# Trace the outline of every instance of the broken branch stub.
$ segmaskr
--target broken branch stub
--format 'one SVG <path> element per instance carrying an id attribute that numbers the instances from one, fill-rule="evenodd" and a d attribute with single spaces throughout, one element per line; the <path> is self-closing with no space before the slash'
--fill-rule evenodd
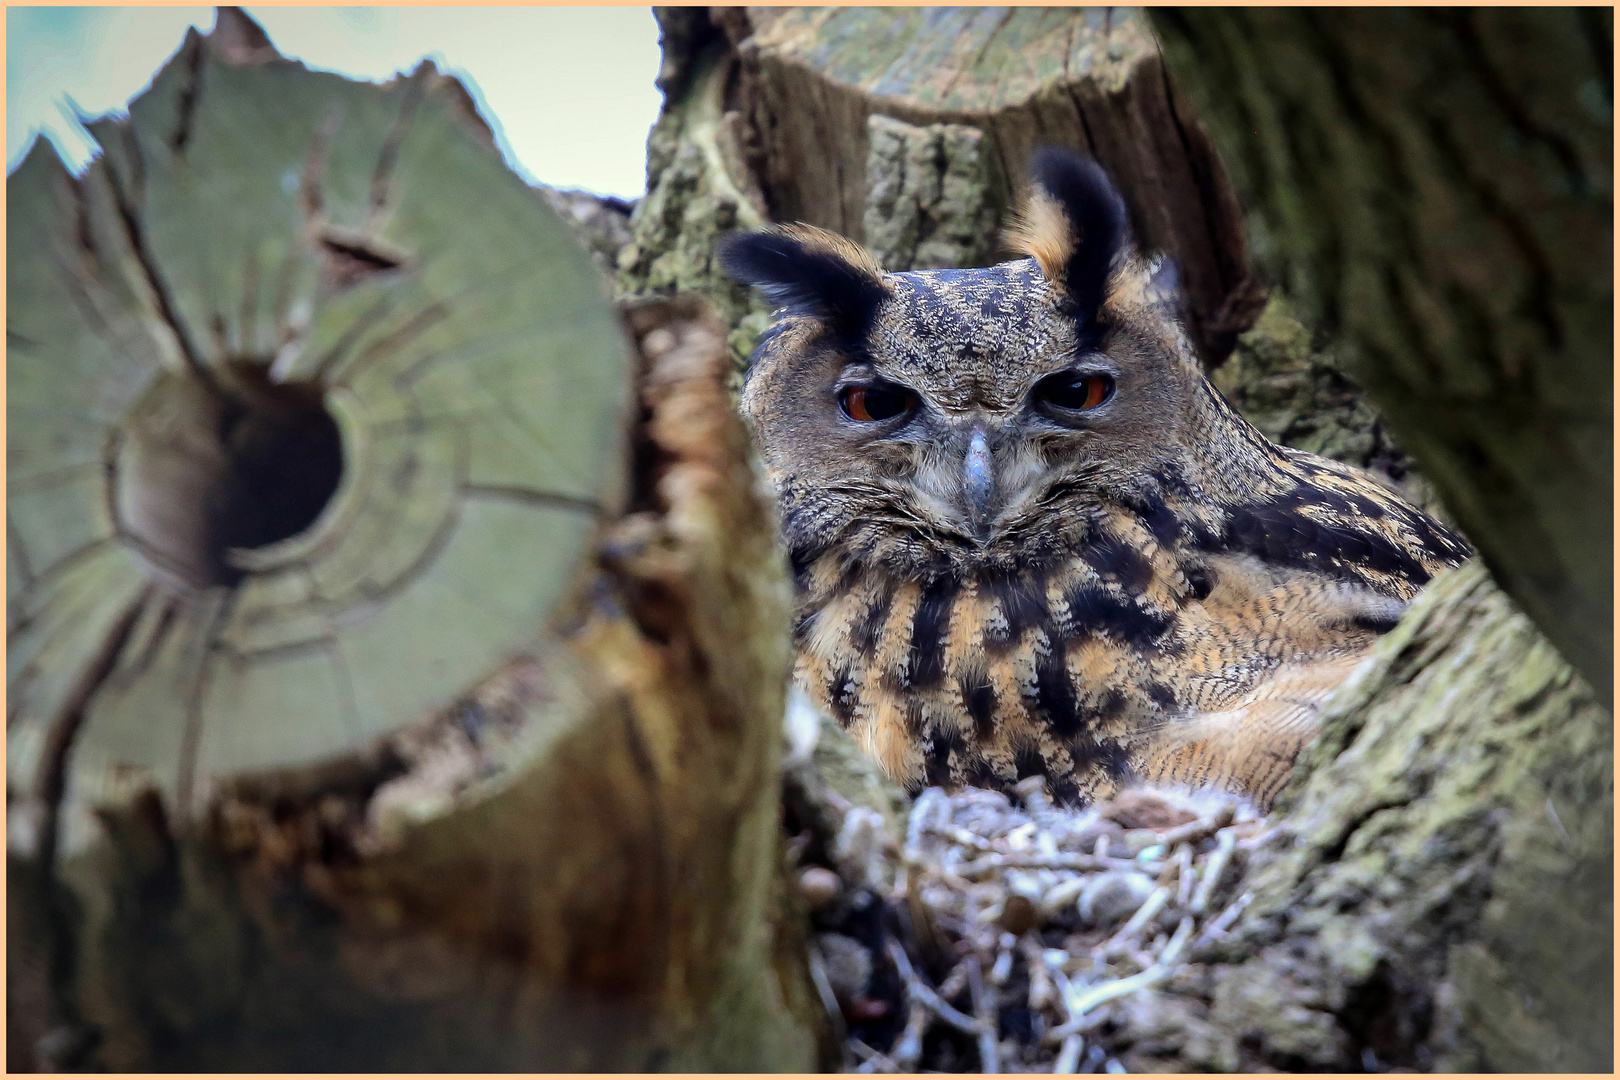
<path id="1" fill-rule="evenodd" d="M 812 1049 L 791 997 L 804 976 L 773 939 L 776 743 L 787 657 L 783 572 L 720 381 L 720 332 L 702 309 L 670 304 L 617 314 L 587 256 L 540 197 L 505 167 L 470 114 L 464 89 L 427 65 L 384 86 L 352 82 L 278 58 L 240 13 L 223 10 L 214 36 L 192 35 L 122 120 L 90 123 L 104 154 L 74 178 L 42 140 L 8 181 L 8 794 L 12 913 L 47 928 L 35 962 L 14 968 L 31 1013 L 11 1018 L 24 1066 L 133 1069 L 807 1067 Z M 659 345 L 643 362 L 626 331 Z M 644 377 L 642 425 L 631 398 Z"/>

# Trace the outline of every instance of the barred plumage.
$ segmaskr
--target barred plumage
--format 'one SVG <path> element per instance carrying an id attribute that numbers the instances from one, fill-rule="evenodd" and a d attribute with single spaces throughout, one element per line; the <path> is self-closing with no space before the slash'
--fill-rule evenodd
<path id="1" fill-rule="evenodd" d="M 1268 443 L 1206 380 L 1178 322 L 1172 269 L 1140 259 L 1124 237 L 1123 210 L 1094 165 L 1051 153 L 1038 162 L 1036 206 L 1020 235 L 1034 257 L 981 269 L 889 273 L 804 229 L 731 238 L 722 254 L 732 272 L 787 305 L 753 359 L 741 400 L 778 493 L 797 592 L 797 681 L 900 782 L 1003 786 L 1042 773 L 1061 800 L 1099 797 L 1134 779 L 1241 788 L 1266 803 L 1315 729 L 1315 708 L 1432 574 L 1468 556 L 1463 540 L 1360 470 Z"/>

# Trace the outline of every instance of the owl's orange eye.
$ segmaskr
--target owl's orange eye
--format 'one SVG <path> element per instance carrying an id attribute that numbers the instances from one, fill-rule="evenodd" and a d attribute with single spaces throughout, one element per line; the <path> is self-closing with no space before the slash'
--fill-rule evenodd
<path id="1" fill-rule="evenodd" d="M 893 388 L 880 386 L 849 386 L 840 391 L 838 399 L 841 410 L 849 419 L 861 422 L 876 422 L 891 419 L 909 410 L 914 402 L 914 397 L 909 392 Z"/>
<path id="2" fill-rule="evenodd" d="M 1040 402 L 1066 411 L 1082 411 L 1096 408 L 1111 397 L 1115 387 L 1114 379 L 1105 373 L 1064 373 L 1044 380 L 1036 386 L 1035 395 Z"/>

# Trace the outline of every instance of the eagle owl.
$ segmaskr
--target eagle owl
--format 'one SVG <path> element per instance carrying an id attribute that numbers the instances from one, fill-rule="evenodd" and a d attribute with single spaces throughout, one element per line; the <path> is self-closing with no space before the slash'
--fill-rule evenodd
<path id="1" fill-rule="evenodd" d="M 1233 789 L 1269 805 L 1314 729 L 1320 703 L 1433 574 L 1470 554 L 1464 540 L 1355 467 L 1269 443 L 1206 379 L 1180 325 L 1173 267 L 1144 259 L 1131 245 L 1122 201 L 1095 162 L 1049 148 L 1033 157 L 1031 193 L 1010 242 L 1024 258 L 987 268 L 886 273 L 858 244 L 806 225 L 727 237 L 721 265 L 780 309 L 746 374 L 740 402 L 778 496 L 796 590 L 796 681 L 900 783 L 1006 788 L 1029 775 L 1044 774 L 1055 797 L 1071 804 L 1105 796 L 1134 780 Z"/>

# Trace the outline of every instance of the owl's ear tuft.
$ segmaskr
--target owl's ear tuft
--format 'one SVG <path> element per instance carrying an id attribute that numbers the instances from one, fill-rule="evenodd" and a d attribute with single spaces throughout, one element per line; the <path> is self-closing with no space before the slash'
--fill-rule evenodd
<path id="1" fill-rule="evenodd" d="M 841 236 L 806 225 L 787 225 L 767 232 L 735 233 L 721 239 L 718 260 L 723 271 L 734 280 L 757 289 L 774 306 L 793 314 L 819 319 L 840 335 L 858 339 L 867 333 L 879 304 L 890 295 L 880 267 L 868 251 Z"/>
<path id="2" fill-rule="evenodd" d="M 1046 147 L 1037 150 L 1030 161 L 1031 189 L 1028 199 L 1008 235 L 1011 249 L 1035 258 L 1047 278 L 1062 289 L 1084 323 L 1094 321 L 1103 302 L 1113 262 L 1127 244 L 1127 217 L 1125 205 L 1102 168 L 1095 161 L 1063 149 Z"/>

